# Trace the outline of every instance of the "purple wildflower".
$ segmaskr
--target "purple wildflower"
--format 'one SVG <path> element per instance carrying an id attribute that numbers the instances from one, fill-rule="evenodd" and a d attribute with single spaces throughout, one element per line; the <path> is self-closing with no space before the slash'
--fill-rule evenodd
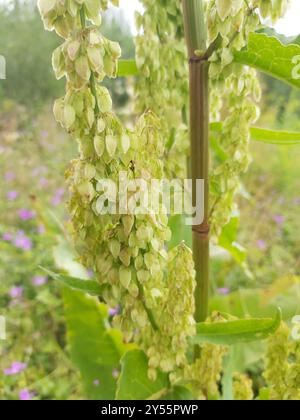
<path id="1" fill-rule="evenodd" d="M 36 286 L 41 286 L 46 284 L 47 282 L 47 277 L 43 276 L 34 276 L 32 280 L 32 284 Z"/>
<path id="2" fill-rule="evenodd" d="M 54 206 L 56 206 L 60 205 L 62 201 L 61 197 L 54 195 L 51 200 L 51 204 Z"/>
<path id="3" fill-rule="evenodd" d="M 119 311 L 120 311 L 120 307 L 118 306 L 115 308 L 110 308 L 109 311 L 109 316 L 113 317 L 117 315 L 118 315 Z"/>
<path id="4" fill-rule="evenodd" d="M 39 234 L 41 235 L 45 233 L 45 229 L 46 230 L 44 225 L 42 224 L 40 224 L 37 229 L 38 233 Z"/>
<path id="5" fill-rule="evenodd" d="M 23 401 L 27 400 L 31 400 L 32 398 L 32 394 L 28 391 L 30 390 L 24 389 L 20 391 L 19 396 L 19 400 L 23 400 Z"/>
<path id="6" fill-rule="evenodd" d="M 7 194 L 7 200 L 12 201 L 16 200 L 18 198 L 19 194 L 18 192 L 13 190 L 14 191 L 9 191 Z"/>
<path id="7" fill-rule="evenodd" d="M 49 132 L 44 130 L 44 131 L 41 132 L 41 137 L 46 138 L 49 136 Z"/>
<path id="8" fill-rule="evenodd" d="M 88 269 L 87 271 L 87 275 L 89 279 L 92 279 L 94 277 L 94 273 L 93 269 Z"/>
<path id="9" fill-rule="evenodd" d="M 32 244 L 31 239 L 27 237 L 24 233 L 25 232 L 19 231 L 14 241 L 14 244 L 16 247 L 25 251 L 30 251 L 32 248 Z"/>
<path id="10" fill-rule="evenodd" d="M 100 384 L 100 383 L 99 379 L 95 379 L 93 382 L 94 387 L 95 386 L 99 386 Z"/>
<path id="11" fill-rule="evenodd" d="M 12 182 L 15 178 L 15 173 L 13 171 L 10 171 L 6 172 L 4 177 L 6 182 Z"/>
<path id="12" fill-rule="evenodd" d="M 49 181 L 44 177 L 42 177 L 39 181 L 40 188 L 41 187 L 47 187 L 49 185 Z"/>
<path id="13" fill-rule="evenodd" d="M 23 287 L 19 286 L 14 286 L 14 287 L 10 289 L 9 294 L 11 298 L 16 299 L 21 298 L 23 295 L 23 291 L 24 291 Z"/>
<path id="14" fill-rule="evenodd" d="M 273 216 L 273 220 L 276 224 L 280 226 L 283 225 L 284 221 L 285 223 L 285 219 L 284 216 L 278 214 Z"/>
<path id="15" fill-rule="evenodd" d="M 230 289 L 225 287 L 223 288 L 221 288 L 217 289 L 218 294 L 223 295 L 221 296 L 226 296 L 230 293 Z"/>
<path id="16" fill-rule="evenodd" d="M 31 220 L 35 218 L 36 217 L 36 213 L 34 211 L 26 209 L 20 209 L 18 213 L 18 214 L 20 218 L 21 219 L 25 221 Z"/>
<path id="17" fill-rule="evenodd" d="M 3 234 L 2 239 L 5 241 L 12 241 L 13 239 L 13 235 L 11 233 L 7 232 Z"/>
<path id="18" fill-rule="evenodd" d="M 62 188 L 61 188 L 57 190 L 56 189 L 54 196 L 53 196 L 51 201 L 53 206 L 54 204 L 55 206 L 60 204 L 62 200 L 63 196 L 65 192 L 66 191 Z"/>
<path id="19" fill-rule="evenodd" d="M 113 378 L 117 379 L 118 378 L 120 373 L 118 369 L 114 369 L 112 373 Z"/>
<path id="20" fill-rule="evenodd" d="M 37 176 L 42 175 L 48 172 L 48 170 L 47 166 L 38 166 L 40 167 L 33 168 L 32 172 L 31 170 L 31 175 L 34 177 L 39 177 Z"/>
<path id="21" fill-rule="evenodd" d="M 265 251 L 267 248 L 267 244 L 265 240 L 260 239 L 260 240 L 257 241 L 257 246 L 259 250 Z"/>
<path id="22" fill-rule="evenodd" d="M 23 371 L 27 368 L 27 364 L 17 361 L 16 361 L 12 363 L 11 366 L 3 371 L 4 375 L 9 376 L 15 375 L 20 373 Z"/>

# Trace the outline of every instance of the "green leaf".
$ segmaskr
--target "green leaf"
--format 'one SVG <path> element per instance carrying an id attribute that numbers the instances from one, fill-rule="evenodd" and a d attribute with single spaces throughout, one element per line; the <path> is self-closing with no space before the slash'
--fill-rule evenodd
<path id="1" fill-rule="evenodd" d="M 81 265 L 77 260 L 78 256 L 76 255 L 75 251 L 61 234 L 58 244 L 53 248 L 53 257 L 55 265 L 58 269 L 68 273 L 70 275 L 77 278 L 88 279 L 88 274 L 86 268 Z"/>
<path id="2" fill-rule="evenodd" d="M 86 280 L 68 276 L 55 273 L 45 268 L 39 267 L 44 271 L 51 277 L 55 280 L 59 281 L 69 288 L 75 290 L 87 293 L 93 296 L 101 296 L 104 290 L 104 286 L 101 286 L 98 282 L 91 280 Z"/>
<path id="3" fill-rule="evenodd" d="M 79 292 L 64 288 L 63 295 L 64 299 L 65 315 L 67 327 L 67 335 L 72 361 L 79 370 L 81 374 L 85 391 L 89 399 L 95 399 L 99 400 L 110 399 L 114 399 L 117 383 L 112 372 L 119 367 L 120 359 L 126 350 L 125 346 L 122 342 L 121 333 L 108 327 L 108 311 L 106 306 L 98 302 L 95 298 L 89 297 Z"/>
<path id="4" fill-rule="evenodd" d="M 169 386 L 168 375 L 159 372 L 156 381 L 151 381 L 148 376 L 148 359 L 144 352 L 138 349 L 127 352 L 121 360 L 121 374 L 119 378 L 116 399 L 119 400 L 136 400 L 159 399 L 165 394 Z"/>
<path id="5" fill-rule="evenodd" d="M 190 247 L 192 246 L 192 231 L 191 226 L 188 226 L 185 222 L 185 216 L 183 215 L 174 215 L 169 218 L 169 228 L 170 228 L 172 232 L 172 236 L 171 240 L 168 245 L 169 245 L 170 250 L 171 249 L 177 246 L 183 241 Z"/>
<path id="6" fill-rule="evenodd" d="M 252 140 L 258 141 L 260 142 L 278 145 L 293 145 L 300 144 L 300 133 L 298 132 L 279 131 L 264 129 L 255 127 L 251 127 L 251 136 Z"/>
<path id="7" fill-rule="evenodd" d="M 228 158 L 228 156 L 222 148 L 218 139 L 218 136 L 216 136 L 210 135 L 210 146 L 211 148 L 214 152 L 215 156 L 218 160 L 221 163 L 227 160 Z M 212 126 L 218 123 L 212 123 L 211 126 Z"/>
<path id="8" fill-rule="evenodd" d="M 125 77 L 132 76 L 136 76 L 138 75 L 138 71 L 137 66 L 135 60 L 119 60 L 118 65 L 118 77 Z"/>
<path id="9" fill-rule="evenodd" d="M 299 35 L 295 36 L 288 36 L 288 37 L 282 34 L 277 32 L 274 28 L 268 27 L 264 27 L 256 31 L 256 33 L 263 33 L 269 36 L 270 37 L 274 37 L 278 39 L 282 44 L 286 45 L 290 44 L 294 44 L 299 45 L 300 43 L 300 37 Z"/>
<path id="10" fill-rule="evenodd" d="M 252 127 L 250 130 L 252 140 L 276 145 L 295 145 L 300 144 L 300 132 L 279 131 L 256 127 Z M 217 122 L 215 123 L 211 123 L 210 128 L 212 132 L 218 133 L 222 133 L 222 122 Z"/>
<path id="11" fill-rule="evenodd" d="M 297 63 L 293 62 L 294 58 L 300 55 L 300 46 L 295 44 L 285 45 L 276 38 L 262 33 L 252 33 L 250 35 L 248 44 L 246 49 L 235 53 L 235 61 L 239 63 L 253 67 L 263 72 L 287 83 L 295 87 L 300 88 L 300 78 L 295 77 L 296 67 Z"/>
<path id="12" fill-rule="evenodd" d="M 162 397 L 160 400 L 170 401 L 171 400 L 185 400 L 185 401 L 189 400 L 193 400 L 195 399 L 193 395 L 190 390 L 185 387 L 181 386 L 175 386 L 172 390 Z"/>
<path id="13" fill-rule="evenodd" d="M 227 225 L 225 225 L 222 231 L 221 235 L 219 239 L 219 245 L 230 253 L 235 260 L 240 264 L 244 263 L 246 258 L 246 252 L 245 248 L 240 245 L 237 241 L 237 237 L 239 224 L 239 217 L 233 216 Z"/>
<path id="14" fill-rule="evenodd" d="M 193 338 L 193 342 L 198 344 L 200 343 L 207 342 L 220 345 L 231 345 L 256 341 L 265 339 L 276 332 L 279 327 L 282 320 L 282 314 L 280 309 L 278 309 L 275 319 L 254 319 L 235 320 L 226 322 L 212 323 L 201 323 L 197 324 L 197 330 L 196 337 Z"/>

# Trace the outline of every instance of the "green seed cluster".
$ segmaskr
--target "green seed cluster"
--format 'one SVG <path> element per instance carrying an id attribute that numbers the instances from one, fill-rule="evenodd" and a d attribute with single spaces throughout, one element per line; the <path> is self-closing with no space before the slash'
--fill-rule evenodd
<path id="1" fill-rule="evenodd" d="M 213 121 L 223 121 L 223 128 L 219 140 L 215 166 L 211 174 L 211 206 L 213 210 L 211 220 L 213 236 L 218 237 L 222 227 L 230 220 L 232 213 L 235 209 L 235 203 L 234 199 L 241 187 L 239 179 L 240 175 L 246 171 L 251 161 L 249 150 L 250 134 L 250 127 L 257 119 L 259 115 L 259 110 L 256 104 L 260 98 L 260 87 L 255 71 L 246 67 L 233 62 L 234 53 L 247 45 L 249 34 L 260 28 L 260 13 L 265 17 L 270 17 L 274 20 L 278 18 L 285 12 L 287 0 L 272 1 L 256 0 L 251 1 L 237 0 L 208 0 L 205 4 L 208 25 L 209 43 L 218 41 L 219 47 L 214 52 L 210 59 L 210 65 L 209 72 L 211 84 L 211 112 Z"/>
<path id="2" fill-rule="evenodd" d="M 141 0 L 145 10 L 143 14 L 137 14 L 136 21 L 141 34 L 136 37 L 136 60 L 140 75 L 137 84 L 137 108 L 140 113 L 148 109 L 156 110 L 162 122 L 162 131 L 166 146 L 165 155 L 165 165 L 166 175 L 170 178 L 186 178 L 187 158 L 189 147 L 187 124 L 188 82 L 188 74 L 187 55 L 184 38 L 181 4 L 178 0 Z"/>
<path id="3" fill-rule="evenodd" d="M 282 323 L 281 327 L 278 330 L 268 341 L 268 347 L 266 357 L 266 368 L 264 374 L 264 376 L 270 388 L 270 400 L 284 400 L 295 399 L 299 399 L 300 380 L 299 371 L 299 364 L 300 360 L 299 355 L 299 345 L 290 343 L 290 331 L 286 324 Z M 295 362 L 291 363 L 291 362 L 294 358 Z"/>
<path id="4" fill-rule="evenodd" d="M 102 81 L 105 76 L 112 77 L 116 77 L 117 71 L 117 61 L 121 54 L 121 50 L 119 44 L 105 39 L 98 31 L 96 27 L 90 27 L 84 31 L 75 29 L 70 38 L 66 40 L 64 44 L 56 49 L 53 55 L 53 66 L 57 79 L 59 79 L 66 75 L 68 81 L 74 90 L 80 90 L 89 84 L 92 73 L 97 81 Z"/>
<path id="5" fill-rule="evenodd" d="M 300 361 L 298 357 L 296 363 L 291 364 L 289 367 L 286 377 L 286 382 L 287 388 L 286 392 L 284 396 L 284 400 L 296 401 L 300 401 Z"/>
<path id="6" fill-rule="evenodd" d="M 253 389 L 253 383 L 251 379 L 246 375 L 245 374 L 235 373 L 233 379 L 233 388 L 234 400 L 239 401 L 249 401 L 253 400 L 254 396 Z"/>
<path id="7" fill-rule="evenodd" d="M 219 391 L 219 387 L 222 371 L 223 359 L 228 350 L 226 347 L 209 344 L 203 344 L 200 348 L 200 356 L 192 365 L 187 365 L 184 371 L 183 376 L 186 380 L 192 384 L 194 394 L 199 400 L 214 399 L 219 399 L 220 395 Z"/>
<path id="8" fill-rule="evenodd" d="M 161 303 L 160 314 L 158 318 L 159 330 L 154 333 L 148 328 L 148 342 L 146 342 L 147 354 L 149 358 L 149 377 L 155 379 L 156 377 L 156 368 L 160 368 L 164 372 L 173 372 L 175 367 L 184 367 L 187 363 L 186 353 L 187 345 L 187 337 L 195 335 L 195 324 L 193 316 L 194 310 L 194 301 L 191 297 L 194 293 L 195 286 L 194 277 L 195 276 L 193 259 L 191 251 L 184 243 L 173 249 L 169 254 L 167 283 L 166 284 L 167 290 L 165 296 Z"/>
<path id="9" fill-rule="evenodd" d="M 41 15 L 46 29 L 51 31 L 55 30 L 58 35 L 66 39 L 72 31 L 80 26 L 80 12 L 84 5 L 86 17 L 94 24 L 97 25 L 101 25 L 101 11 L 106 10 L 108 6 L 109 1 L 107 0 L 39 0 L 38 3 Z M 113 5 L 118 6 L 120 0 L 109 0 Z"/>
<path id="10" fill-rule="evenodd" d="M 66 77 L 66 95 L 55 102 L 54 111 L 56 120 L 78 141 L 80 157 L 72 162 L 66 175 L 71 194 L 69 208 L 71 219 L 71 228 L 80 262 L 86 267 L 93 270 L 97 279 L 104 286 L 103 299 L 112 307 L 121 304 L 121 314 L 114 318 L 114 324 L 122 330 L 126 341 L 136 341 L 149 355 L 149 375 L 155 379 L 157 367 L 167 373 L 184 365 L 187 346 L 187 337 L 195 333 L 193 320 L 195 277 L 192 254 L 183 243 L 169 253 L 166 249 L 166 244 L 171 238 L 166 211 L 161 203 L 159 212 L 154 214 L 142 198 L 134 193 L 121 194 L 113 188 L 121 181 L 130 192 L 130 182 L 137 179 L 143 180 L 149 192 L 151 179 L 163 179 L 165 175 L 164 159 L 166 145 L 161 121 L 149 110 L 139 118 L 134 130 L 127 130 L 112 111 L 112 101 L 108 90 L 99 83 L 106 77 L 116 77 L 117 63 L 121 53 L 119 45 L 103 37 L 96 26 L 87 24 L 87 20 L 99 24 L 98 13 L 107 6 L 107 2 L 93 1 L 95 7 L 91 10 L 89 1 L 76 2 L 76 13 L 69 14 L 69 0 L 50 3 L 40 0 L 40 10 L 47 28 L 62 34 L 61 22 L 68 23 L 63 34 L 66 42 L 53 53 L 53 66 L 57 78 Z M 139 211 L 120 211 L 126 197 L 128 204 L 140 204 Z M 54 16 L 54 10 L 59 19 L 59 27 Z"/>

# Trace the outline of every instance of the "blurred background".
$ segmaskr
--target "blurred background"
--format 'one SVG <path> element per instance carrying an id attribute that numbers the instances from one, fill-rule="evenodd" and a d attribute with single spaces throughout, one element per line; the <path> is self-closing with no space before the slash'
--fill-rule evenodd
<path id="1" fill-rule="evenodd" d="M 34 1 L 0 1 L 0 54 L 5 57 L 7 65 L 7 78 L 0 83 L 0 316 L 6 316 L 7 340 L 0 340 L 0 399 L 84 399 L 78 376 L 69 359 L 65 336 L 65 325 L 60 288 L 38 267 L 42 266 L 55 270 L 70 267 L 81 270 L 74 259 L 65 224 L 67 217 L 65 206 L 67 195 L 64 185 L 64 173 L 69 162 L 77 153 L 77 147 L 56 124 L 52 115 L 52 102 L 64 92 L 64 81 L 56 82 L 51 67 L 51 53 L 62 41 L 53 33 L 45 32 Z M 253 165 L 243 179 L 244 190 L 240 196 L 240 218 L 236 258 L 222 250 L 215 248 L 212 267 L 214 296 L 211 307 L 241 316 L 262 316 L 274 314 L 274 307 L 281 305 L 287 321 L 299 310 L 300 290 L 299 286 L 300 252 L 299 219 L 300 203 L 300 183 L 299 174 L 300 146 L 277 146 L 252 143 Z M 300 93 L 288 86 L 265 76 L 260 76 L 263 88 L 262 112 L 259 124 L 265 127 L 300 131 Z M 124 58 L 134 58 L 134 9 L 141 9 L 138 1 L 121 1 L 122 9 L 106 15 L 104 21 L 104 32 L 108 37 L 121 43 Z M 133 85 L 132 79 L 106 82 L 113 96 L 115 107 L 125 119 L 131 114 Z M 246 370 L 258 381 L 262 363 L 263 343 L 239 349 L 238 369 Z M 278 24 L 277 30 L 291 37 L 297 35 L 300 4 L 295 0 L 287 17 Z M 229 227 L 229 235 L 238 228 L 235 224 Z"/>

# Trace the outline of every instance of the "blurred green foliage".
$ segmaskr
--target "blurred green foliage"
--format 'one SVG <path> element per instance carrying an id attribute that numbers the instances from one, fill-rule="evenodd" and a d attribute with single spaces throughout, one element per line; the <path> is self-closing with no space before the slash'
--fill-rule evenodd
<path id="1" fill-rule="evenodd" d="M 31 107 L 45 101 L 60 95 L 63 90 L 63 83 L 57 83 L 53 74 L 49 57 L 51 57 L 52 51 L 59 45 L 60 39 L 46 31 L 45 32 L 35 4 L 31 2 L 21 3 L 17 1 L 8 6 L 2 5 L 0 8 L 0 53 L 6 58 L 6 80 L 1 81 L 0 88 L 1 96 L 11 99 Z"/>
<path id="2" fill-rule="evenodd" d="M 56 237 L 62 234 L 59 220 L 63 220 L 65 212 L 63 202 L 66 198 L 66 192 L 62 185 L 64 172 L 67 162 L 76 152 L 76 145 L 69 141 L 58 129 L 47 106 L 33 121 L 29 116 L 26 108 L 5 99 L 0 105 L 0 166 L 1 170 L 0 205 L 1 218 L 0 225 L 0 314 L 6 317 L 7 340 L 0 342 L 0 399 L 16 400 L 29 393 L 32 399 L 57 399 L 80 398 L 78 375 L 70 363 L 66 353 L 65 324 L 62 304 L 59 289 L 39 268 L 40 264 L 54 269 L 51 249 L 56 243 Z M 16 363 L 26 364 L 26 368 L 21 372 L 8 374 L 6 370 Z"/>
<path id="3" fill-rule="evenodd" d="M 27 106 L 33 113 L 37 107 L 64 94 L 64 81 L 57 82 L 54 76 L 51 63 L 52 51 L 64 41 L 56 35 L 45 31 L 35 1 L 29 0 L 22 2 L 16 0 L 0 5 L 0 54 L 6 58 L 6 80 L 1 80 L 0 87 L 0 99 L 10 99 Z M 123 53 L 122 58 L 134 58 L 134 46 L 130 30 L 122 14 L 113 14 L 109 13 L 103 23 L 103 33 L 110 38 L 120 42 Z M 111 89 L 116 106 L 122 106 L 128 101 L 129 97 L 127 93 L 124 78 L 113 82 L 109 81 L 105 84 Z"/>

